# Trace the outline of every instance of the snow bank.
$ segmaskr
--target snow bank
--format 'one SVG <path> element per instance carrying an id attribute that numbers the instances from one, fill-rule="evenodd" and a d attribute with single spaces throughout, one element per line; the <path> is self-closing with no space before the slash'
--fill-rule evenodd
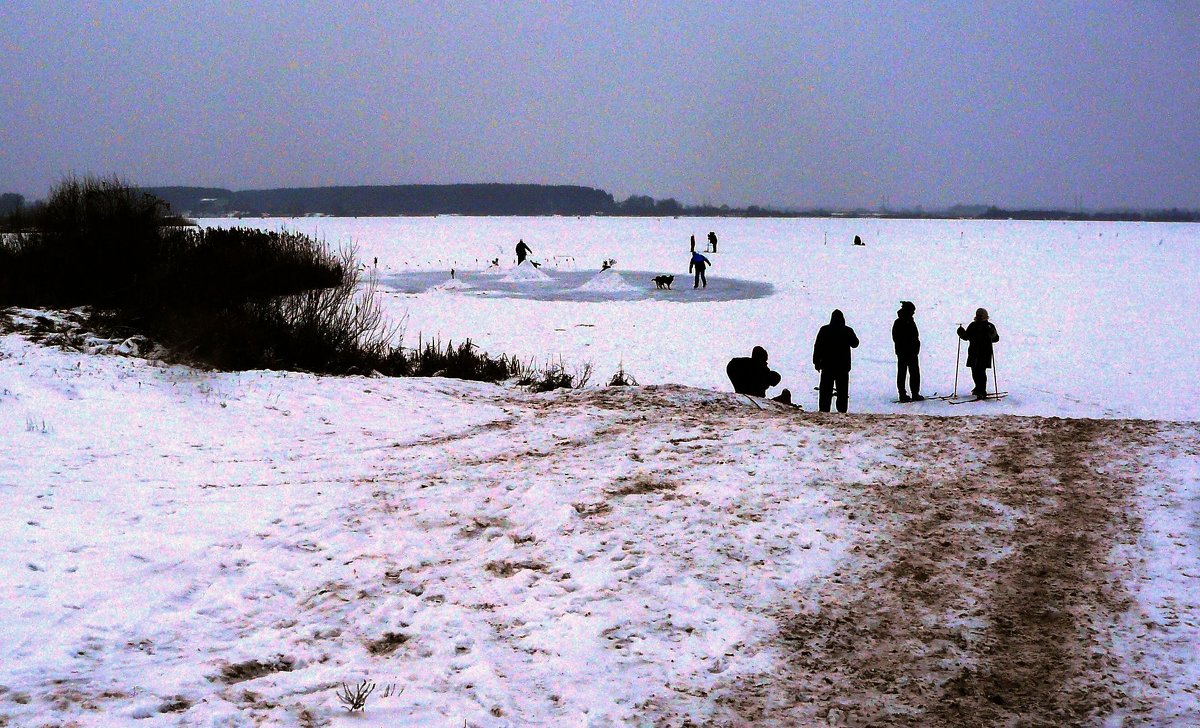
<path id="1" fill-rule="evenodd" d="M 522 264 L 511 269 L 498 279 L 508 283 L 533 283 L 540 284 L 553 282 L 553 278 L 532 265 Z"/>
<path id="2" fill-rule="evenodd" d="M 640 288 L 629 284 L 615 268 L 610 268 L 595 275 L 578 287 L 579 291 L 594 292 L 622 293 L 636 291 Z"/>

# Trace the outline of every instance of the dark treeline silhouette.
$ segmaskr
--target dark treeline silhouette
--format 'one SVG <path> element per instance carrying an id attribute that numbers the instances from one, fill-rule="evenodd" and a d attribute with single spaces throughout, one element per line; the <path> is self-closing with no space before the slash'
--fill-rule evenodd
<path id="1" fill-rule="evenodd" d="M 192 216 L 293 216 L 316 215 L 344 216 L 509 215 L 599 215 L 665 217 L 765 217 L 784 218 L 867 217 L 891 219 L 939 219 L 1200 222 L 1200 209 L 1114 209 L 1104 210 L 1008 208 L 992 205 L 955 205 L 941 210 L 909 209 L 830 208 L 784 209 L 759 206 L 736 207 L 706 203 L 687 205 L 672 198 L 658 199 L 645 195 L 632 195 L 620 201 L 604 190 L 584 186 L 490 183 L 484 184 L 341 186 L 233 191 L 225 188 L 189 186 L 162 186 L 142 188 L 167 203 L 174 212 Z M 0 216 L 26 205 L 26 200 L 17 193 L 0 193 Z"/>
<path id="2" fill-rule="evenodd" d="M 989 207 L 975 218 L 980 219 L 1060 220 L 1069 221 L 1133 221 L 1156 222 L 1200 222 L 1200 210 L 1187 210 L 1176 208 L 1153 210 L 1108 210 L 1089 212 L 1058 209 L 1022 209 L 1012 210 L 996 207 Z"/>
<path id="3" fill-rule="evenodd" d="M 350 186 L 270 189 L 237 191 L 215 188 L 187 187 L 150 187 L 146 190 L 166 201 L 176 210 L 194 215 L 224 215 L 235 214 L 291 216 L 318 214 L 341 216 L 415 216 L 449 214 L 476 215 L 585 215 L 613 213 L 617 206 L 611 194 L 597 189 L 579 186 L 518 184 L 453 184 L 445 185 Z"/>

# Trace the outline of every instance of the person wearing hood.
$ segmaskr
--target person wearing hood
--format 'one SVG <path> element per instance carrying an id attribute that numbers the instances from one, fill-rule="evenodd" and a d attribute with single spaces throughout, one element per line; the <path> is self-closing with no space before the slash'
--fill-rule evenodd
<path id="1" fill-rule="evenodd" d="M 909 301 L 902 301 L 892 328 L 892 337 L 897 358 L 897 386 L 900 402 L 921 401 L 925 399 L 920 393 L 920 380 L 919 357 L 920 344 L 919 331 L 914 319 L 915 305 Z M 910 388 L 906 390 L 906 380 Z M 912 396 L 907 393 L 911 388 Z"/>
<path id="2" fill-rule="evenodd" d="M 755 346 L 750 357 L 736 357 L 730 360 L 727 366 L 727 373 L 736 393 L 761 397 L 765 397 L 767 389 L 780 383 L 781 375 L 768 367 L 768 352 L 762 346 Z"/>
<path id="3" fill-rule="evenodd" d="M 836 404 L 838 412 L 846 413 L 848 409 L 848 397 L 849 375 L 851 368 L 851 349 L 858 347 L 860 342 L 853 329 L 846 325 L 844 314 L 836 308 L 831 315 L 830 322 L 819 330 L 814 346 L 813 359 L 814 366 L 821 374 L 819 389 L 819 409 L 823 412 L 829 412 L 833 393 L 836 387 Z"/>
<path id="4" fill-rule="evenodd" d="M 979 398 L 985 398 L 987 394 L 987 370 L 993 366 L 993 344 L 999 341 L 999 336 L 995 326 L 989 320 L 989 315 L 986 309 L 978 308 L 974 319 L 965 329 L 960 325 L 956 331 L 959 338 L 969 342 L 966 366 L 971 369 L 974 383 L 973 394 Z"/>

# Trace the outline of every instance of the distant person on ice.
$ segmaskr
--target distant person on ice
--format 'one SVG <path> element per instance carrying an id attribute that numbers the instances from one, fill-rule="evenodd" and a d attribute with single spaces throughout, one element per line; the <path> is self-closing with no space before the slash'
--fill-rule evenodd
<path id="1" fill-rule="evenodd" d="M 837 309 L 832 312 L 829 324 L 822 326 L 818 333 L 814 346 L 813 359 L 814 366 L 821 374 L 819 388 L 819 411 L 829 412 L 833 393 L 836 387 L 837 400 L 836 404 L 838 412 L 845 413 L 848 409 L 848 396 L 849 374 L 851 367 L 851 349 L 858 347 L 860 342 L 853 329 L 846 325 L 843 312 Z"/>
<path id="2" fill-rule="evenodd" d="M 715 253 L 717 250 L 717 237 L 715 232 L 710 231 L 708 234 L 708 240 L 711 251 Z"/>
<path id="3" fill-rule="evenodd" d="M 696 242 L 694 234 L 690 236 L 690 252 L 695 254 L 696 250 Z"/>
<path id="4" fill-rule="evenodd" d="M 710 260 L 701 253 L 693 251 L 689 267 L 689 273 L 694 271 L 694 288 L 700 288 L 702 283 L 704 288 L 707 286 L 705 271 L 706 267 L 712 265 Z"/>
<path id="5" fill-rule="evenodd" d="M 517 264 L 519 265 L 525 261 L 528 254 L 529 254 L 533 251 L 520 239 L 516 247 Z"/>
<path id="6" fill-rule="evenodd" d="M 859 235 L 854 235 L 853 246 L 866 246 Z"/>
<path id="7" fill-rule="evenodd" d="M 983 398 L 987 396 L 987 369 L 991 368 L 993 363 L 993 344 L 999 341 L 999 336 L 995 326 L 989 320 L 989 315 L 986 309 L 978 308 L 974 319 L 965 329 L 960 325 L 956 331 L 959 338 L 969 342 L 966 366 L 971 369 L 974 383 L 973 393 L 976 397 Z"/>
<path id="8" fill-rule="evenodd" d="M 897 358 L 897 386 L 900 402 L 923 401 L 925 398 L 919 394 L 920 386 L 919 352 L 920 348 L 919 331 L 914 319 L 915 305 L 909 301 L 902 301 L 892 328 L 892 337 Z M 906 387 L 906 379 L 912 393 L 911 398 Z"/>

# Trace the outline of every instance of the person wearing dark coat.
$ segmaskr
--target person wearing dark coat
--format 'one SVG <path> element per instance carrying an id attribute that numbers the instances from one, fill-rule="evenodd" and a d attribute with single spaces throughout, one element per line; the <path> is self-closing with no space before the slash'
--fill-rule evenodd
<path id="1" fill-rule="evenodd" d="M 836 308 L 831 315 L 830 322 L 819 330 L 814 346 L 813 359 L 814 366 L 821 374 L 819 389 L 819 411 L 829 412 L 833 393 L 836 387 L 836 405 L 839 412 L 845 413 L 848 409 L 848 396 L 849 374 L 851 367 L 851 349 L 858 347 L 860 342 L 853 329 L 846 325 L 844 314 Z"/>
<path id="2" fill-rule="evenodd" d="M 727 373 L 736 393 L 761 397 L 765 397 L 767 389 L 780 383 L 781 375 L 768 367 L 768 353 L 762 346 L 755 346 L 750 357 L 736 357 L 730 360 L 726 369 Z"/>
<path id="3" fill-rule="evenodd" d="M 710 231 L 708 234 L 708 240 L 711 252 L 716 252 L 717 248 L 717 237 L 714 231 Z"/>
<path id="4" fill-rule="evenodd" d="M 524 262 L 528 254 L 532 252 L 530 248 L 524 243 L 522 238 L 518 243 L 516 247 L 517 264 L 519 265 Z"/>
<path id="5" fill-rule="evenodd" d="M 698 252 L 693 252 L 689 265 L 689 274 L 694 270 L 695 276 L 694 289 L 702 286 L 706 288 L 707 284 L 705 273 L 706 267 L 711 265 L 711 261 L 702 254 Z"/>
<path id="6" fill-rule="evenodd" d="M 990 322 L 988 312 L 983 307 L 976 310 L 975 318 L 965 330 L 960 324 L 956 332 L 959 338 L 969 342 L 966 366 L 971 369 L 974 385 L 972 392 L 976 397 L 983 398 L 987 396 L 987 369 L 991 368 L 993 363 L 993 344 L 999 341 L 999 336 L 995 326 Z"/>
<path id="7" fill-rule="evenodd" d="M 920 380 L 919 357 L 920 344 L 919 331 L 914 319 L 915 305 L 909 301 L 902 301 L 892 328 L 892 337 L 897 358 L 897 386 L 900 402 L 921 401 L 925 399 L 920 393 Z M 906 379 L 912 393 L 910 397 L 906 388 Z"/>

